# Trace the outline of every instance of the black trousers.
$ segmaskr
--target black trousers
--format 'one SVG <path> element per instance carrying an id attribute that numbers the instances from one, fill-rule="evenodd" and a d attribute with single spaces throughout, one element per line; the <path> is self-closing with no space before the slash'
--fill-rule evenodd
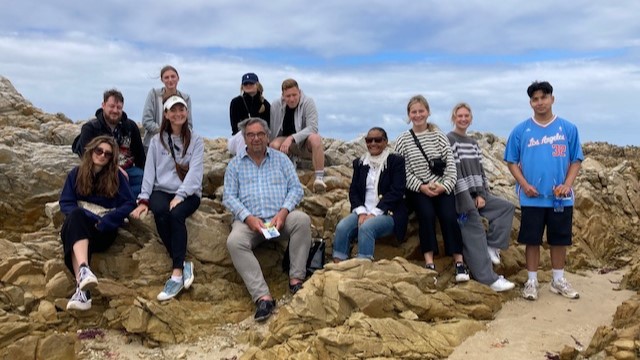
<path id="1" fill-rule="evenodd" d="M 436 233 L 436 217 L 438 218 L 444 242 L 445 255 L 449 256 L 456 254 L 462 254 L 462 238 L 459 226 L 457 222 L 457 214 L 455 204 L 455 195 L 444 193 L 435 197 L 429 197 L 422 193 L 418 193 L 411 191 L 407 191 L 407 198 L 410 208 L 415 210 L 419 224 L 419 235 L 420 245 L 422 253 L 433 251 L 435 255 L 439 253 L 438 249 Z"/>
<path id="2" fill-rule="evenodd" d="M 91 260 L 92 253 L 106 251 L 114 242 L 118 231 L 100 232 L 96 228 L 97 221 L 93 219 L 87 214 L 85 210 L 81 208 L 77 208 L 66 217 L 61 229 L 61 238 L 63 245 L 65 264 L 74 276 L 76 276 L 72 264 L 72 257 L 73 246 L 78 240 L 89 239 L 88 256 L 88 260 Z"/>
<path id="3" fill-rule="evenodd" d="M 169 204 L 176 195 L 160 191 L 153 191 L 150 196 L 149 201 L 149 208 L 153 213 L 158 233 L 164 245 L 172 259 L 173 269 L 182 269 L 186 255 L 187 247 L 187 236 L 186 219 L 197 210 L 200 204 L 200 197 L 193 195 L 188 197 L 170 211 Z"/>

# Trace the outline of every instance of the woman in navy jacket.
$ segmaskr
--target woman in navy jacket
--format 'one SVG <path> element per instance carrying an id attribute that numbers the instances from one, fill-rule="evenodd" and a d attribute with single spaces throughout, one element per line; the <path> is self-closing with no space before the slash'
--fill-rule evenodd
<path id="1" fill-rule="evenodd" d="M 404 158 L 396 154 L 391 154 L 387 148 L 388 138 L 385 130 L 378 127 L 370 129 L 365 139 L 368 152 L 353 162 L 354 171 L 349 193 L 349 197 L 351 205 L 351 213 L 337 224 L 333 246 L 333 257 L 335 262 L 349 258 L 351 240 L 357 237 L 358 241 L 358 258 L 373 259 L 376 238 L 382 237 L 394 234 L 399 242 L 404 241 L 408 218 L 408 214 L 404 200 L 406 176 Z"/>
<path id="2" fill-rule="evenodd" d="M 89 290 L 97 285 L 98 280 L 88 266 L 92 253 L 107 250 L 115 240 L 118 229 L 135 206 L 135 200 L 126 178 L 118 167 L 118 147 L 112 136 L 103 136 L 94 137 L 86 146 L 79 166 L 72 169 L 68 175 L 59 200 L 60 210 L 66 216 L 61 231 L 65 263 L 76 279 L 77 283 L 76 291 L 67 304 L 67 310 L 87 310 L 91 308 L 91 299 Z M 94 205 L 83 205 L 86 203 Z"/>

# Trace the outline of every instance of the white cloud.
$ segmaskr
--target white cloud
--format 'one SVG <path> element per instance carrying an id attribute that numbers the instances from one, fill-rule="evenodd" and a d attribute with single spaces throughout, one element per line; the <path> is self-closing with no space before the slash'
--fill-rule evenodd
<path id="1" fill-rule="evenodd" d="M 181 77 L 180 88 L 192 95 L 195 129 L 208 137 L 229 136 L 228 103 L 239 91 L 239 77 L 248 70 L 258 73 L 270 101 L 278 96 L 282 79 L 296 77 L 305 93 L 315 99 L 319 109 L 321 134 L 350 140 L 373 126 L 384 126 L 392 139 L 406 128 L 406 103 L 410 96 L 422 92 L 431 102 L 432 120 L 445 130 L 450 129 L 449 112 L 454 103 L 467 100 L 474 109 L 474 130 L 492 132 L 504 137 L 515 124 L 531 114 L 525 89 L 533 79 L 548 80 L 555 86 L 555 112 L 579 124 L 582 140 L 602 140 L 620 144 L 633 144 L 640 126 L 635 119 L 635 103 L 640 85 L 639 50 L 640 26 L 634 17 L 640 10 L 640 2 L 594 3 L 582 0 L 566 4 L 548 1 L 525 3 L 512 0 L 489 5 L 484 1 L 447 2 L 425 1 L 284 2 L 190 1 L 179 3 L 165 1 L 77 3 L 73 1 L 37 2 L 29 0 L 13 4 L 0 13 L 0 74 L 10 79 L 18 90 L 36 105 L 49 112 L 62 112 L 76 120 L 89 118 L 101 103 L 101 94 L 106 88 L 117 87 L 125 93 L 125 112 L 139 120 L 148 89 L 161 86 L 158 71 L 167 62 L 177 67 Z"/>

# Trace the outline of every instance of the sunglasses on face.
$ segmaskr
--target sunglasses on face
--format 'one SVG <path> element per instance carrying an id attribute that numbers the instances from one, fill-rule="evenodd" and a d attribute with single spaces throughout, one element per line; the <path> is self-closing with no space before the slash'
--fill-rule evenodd
<path id="1" fill-rule="evenodd" d="M 113 154 L 112 152 L 103 150 L 103 149 L 99 147 L 95 147 L 93 151 L 95 155 L 100 156 L 104 155 L 103 156 L 108 159 L 112 158 Z"/>
<path id="2" fill-rule="evenodd" d="M 381 143 L 384 141 L 386 141 L 386 139 L 382 137 L 366 137 L 365 140 L 366 143 L 369 144 L 373 142 L 374 143 Z"/>

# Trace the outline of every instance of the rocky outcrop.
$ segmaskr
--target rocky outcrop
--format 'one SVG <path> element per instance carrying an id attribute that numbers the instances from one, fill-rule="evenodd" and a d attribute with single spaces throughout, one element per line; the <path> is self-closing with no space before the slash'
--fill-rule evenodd
<path id="1" fill-rule="evenodd" d="M 73 280 L 63 264 L 59 234 L 62 219 L 56 201 L 67 173 L 78 161 L 69 146 L 81 127 L 61 114 L 46 114 L 29 103 L 4 78 L 0 77 L 0 266 L 0 358 L 41 358 L 42 351 L 51 351 L 46 358 L 64 358 L 74 352 L 75 330 L 99 327 L 124 330 L 151 345 L 189 341 L 211 332 L 217 326 L 240 321 L 252 315 L 253 305 L 225 250 L 232 217 L 221 204 L 223 177 L 229 159 L 225 139 L 205 139 L 204 199 L 198 211 L 188 219 L 189 239 L 188 257 L 194 261 L 196 280 L 191 289 L 170 302 L 158 303 L 155 299 L 169 273 L 170 262 L 156 234 L 152 214 L 143 220 L 131 220 L 121 229 L 114 245 L 107 252 L 93 256 L 92 265 L 100 280 L 90 312 L 65 312 L 66 303 L 73 290 Z M 411 221 L 406 242 L 398 245 L 393 237 L 377 242 L 374 263 L 358 260 L 328 265 L 306 281 L 304 289 L 291 299 L 281 267 L 284 243 L 267 243 L 256 251 L 273 294 L 283 301 L 265 333 L 250 328 L 240 339 L 255 345 L 243 356 L 248 359 L 279 358 L 444 358 L 464 339 L 485 326 L 506 300 L 518 295 L 516 291 L 499 295 L 475 281 L 453 286 L 449 258 L 437 258 L 440 275 L 419 267 L 421 262 L 415 220 Z M 586 158 L 576 184 L 574 243 L 569 256 L 569 269 L 629 267 L 621 287 L 640 290 L 638 209 L 638 149 L 597 143 L 583 145 Z M 307 188 L 300 208 L 311 215 L 315 236 L 326 238 L 330 255 L 334 226 L 349 210 L 347 195 L 352 171 L 351 160 L 365 151 L 362 143 L 325 139 L 328 193 L 316 195 Z M 637 339 L 635 322 L 637 303 L 622 305 L 612 326 L 599 330 L 586 353 L 606 353 L 614 357 L 629 349 L 629 339 Z M 505 141 L 490 134 L 474 134 L 485 154 L 485 168 L 494 192 L 516 203 L 513 180 L 502 160 Z M 518 283 L 525 279 L 523 249 L 513 246 L 502 253 L 503 264 L 496 270 Z M 303 163 L 297 171 L 302 183 L 310 187 L 314 175 Z M 551 268 L 547 251 L 542 254 L 542 268 Z M 517 212 L 512 239 L 517 235 L 519 216 Z"/>

